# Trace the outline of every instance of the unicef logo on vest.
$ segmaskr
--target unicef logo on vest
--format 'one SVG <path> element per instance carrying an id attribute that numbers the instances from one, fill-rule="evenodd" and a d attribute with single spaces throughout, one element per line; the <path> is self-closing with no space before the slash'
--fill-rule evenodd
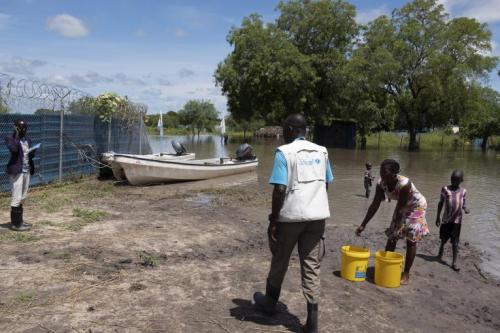
<path id="1" fill-rule="evenodd" d="M 317 158 L 315 159 L 311 159 L 307 160 L 301 159 L 298 160 L 298 165 L 305 166 L 311 166 L 315 164 L 319 165 L 321 162 L 321 160 Z"/>

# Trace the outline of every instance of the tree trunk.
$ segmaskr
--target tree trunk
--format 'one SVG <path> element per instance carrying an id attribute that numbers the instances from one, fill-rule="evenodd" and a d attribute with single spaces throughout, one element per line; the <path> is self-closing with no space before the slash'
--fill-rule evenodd
<path id="1" fill-rule="evenodd" d="M 360 139 L 360 149 L 362 150 L 366 150 L 366 144 L 367 138 L 366 140 L 366 135 L 362 135 Z"/>
<path id="2" fill-rule="evenodd" d="M 415 128 L 409 128 L 409 143 L 408 150 L 411 151 L 417 151 L 419 150 L 419 146 L 417 140 L 417 132 Z"/>
<path id="3" fill-rule="evenodd" d="M 483 152 L 486 152 L 488 147 L 487 144 L 489 136 L 490 135 L 485 135 L 482 139 L 481 148 Z"/>
<path id="4" fill-rule="evenodd" d="M 244 136 L 243 140 L 246 141 L 246 129 L 244 129 L 243 132 L 244 132 Z"/>

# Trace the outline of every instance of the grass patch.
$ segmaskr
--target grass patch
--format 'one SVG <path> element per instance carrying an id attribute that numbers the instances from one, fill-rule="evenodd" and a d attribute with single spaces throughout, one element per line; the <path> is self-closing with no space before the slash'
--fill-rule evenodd
<path id="1" fill-rule="evenodd" d="M 30 209 L 32 208 L 42 210 L 48 213 L 54 213 L 60 211 L 65 207 L 72 204 L 76 201 L 80 203 L 88 202 L 93 200 L 111 195 L 114 190 L 113 182 L 97 181 L 93 175 L 87 177 L 81 177 L 71 180 L 66 180 L 62 182 L 56 182 L 45 185 L 37 186 L 30 189 L 28 194 L 27 205 Z M 5 209 L 10 209 L 10 192 L 0 193 L 0 208 Z"/>
<path id="2" fill-rule="evenodd" d="M 154 267 L 158 266 L 161 258 L 160 255 L 142 250 L 137 252 L 139 258 L 141 266 Z"/>
<path id="3" fill-rule="evenodd" d="M 0 242 L 17 242 L 24 243 L 33 242 L 39 240 L 40 238 L 36 236 L 29 232 L 22 232 L 8 231 L 10 232 L 1 233 L 0 236 Z"/>
<path id="4" fill-rule="evenodd" d="M 10 209 L 11 197 L 10 193 L 9 192 L 5 192 L 0 194 L 0 208 L 3 209 Z"/>
<path id="5" fill-rule="evenodd" d="M 233 139 L 236 140 L 250 139 L 254 137 L 254 131 L 248 131 L 245 133 L 242 131 L 230 131 L 226 133 L 229 136 L 229 140 Z"/>
<path id="6" fill-rule="evenodd" d="M 204 189 L 200 190 L 200 193 L 208 196 L 212 196 L 213 198 L 212 202 L 218 205 L 238 204 L 251 202 L 256 203 L 267 204 L 268 201 L 270 201 L 270 196 L 263 196 L 258 194 L 255 189 L 243 188 L 227 187 L 229 188 L 212 188 Z"/>
<path id="7" fill-rule="evenodd" d="M 53 227 L 57 226 L 57 224 L 51 221 L 45 220 L 43 220 L 38 222 L 37 221 L 36 226 L 55 226 Z"/>
<path id="8" fill-rule="evenodd" d="M 71 253 L 63 251 L 64 250 L 57 250 L 59 251 L 49 252 L 48 255 L 51 259 L 62 260 L 67 260 L 71 259 Z"/>
<path id="9" fill-rule="evenodd" d="M 73 208 L 73 216 L 79 218 L 79 220 L 74 222 L 66 222 L 58 224 L 57 226 L 63 229 L 71 231 L 78 231 L 87 225 L 101 220 L 108 214 L 104 211 L 88 209 L 80 208 Z"/>
<path id="10" fill-rule="evenodd" d="M 33 302 L 36 296 L 36 294 L 33 290 L 29 290 L 27 291 L 23 291 L 18 293 L 13 299 L 13 303 L 18 304 L 24 304 Z"/>
<path id="11" fill-rule="evenodd" d="M 419 141 L 420 146 L 420 150 L 426 151 L 439 150 L 454 150 L 463 149 L 471 146 L 470 142 L 464 139 L 457 134 L 449 134 L 442 130 L 434 130 L 436 131 L 425 133 L 421 133 L 417 135 L 417 141 Z M 380 140 L 380 149 L 407 149 L 409 142 L 409 137 L 408 133 L 380 132 L 382 133 L 374 133 L 367 136 L 367 149 L 378 149 Z M 360 146 L 359 140 L 357 141 L 358 147 Z"/>
<path id="12" fill-rule="evenodd" d="M 70 223 L 66 223 L 66 222 L 58 225 L 58 227 L 59 227 L 65 230 L 72 231 L 78 231 L 80 230 L 88 224 L 79 222 Z"/>
<path id="13" fill-rule="evenodd" d="M 74 208 L 73 211 L 73 216 L 80 218 L 85 222 L 88 223 L 92 223 L 100 220 L 105 217 L 107 213 L 103 211 L 97 210 L 78 208 Z"/>

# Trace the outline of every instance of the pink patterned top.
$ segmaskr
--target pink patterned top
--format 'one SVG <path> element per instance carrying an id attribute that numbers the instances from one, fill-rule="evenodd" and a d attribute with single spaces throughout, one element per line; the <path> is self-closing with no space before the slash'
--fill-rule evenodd
<path id="1" fill-rule="evenodd" d="M 440 198 L 440 202 L 445 203 L 445 209 L 442 220 L 443 224 L 449 223 L 453 223 L 460 224 L 462 221 L 462 211 L 465 207 L 465 203 L 466 189 L 460 187 L 453 191 L 448 186 L 442 187 Z"/>
<path id="2" fill-rule="evenodd" d="M 398 200 L 400 194 L 401 188 L 405 186 L 410 182 L 409 178 L 401 175 L 397 175 L 397 182 L 392 192 L 390 192 L 386 184 L 380 179 L 378 180 L 378 184 L 382 189 L 386 197 L 392 200 Z M 410 194 L 408 200 L 407 207 L 406 205 L 408 211 L 412 211 L 418 208 L 426 210 L 427 206 L 427 203 L 425 198 L 418 190 L 411 181 L 411 185 Z"/>

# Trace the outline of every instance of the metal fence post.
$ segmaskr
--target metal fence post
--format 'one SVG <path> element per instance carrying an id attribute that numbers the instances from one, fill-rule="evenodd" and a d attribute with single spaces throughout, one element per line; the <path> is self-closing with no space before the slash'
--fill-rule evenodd
<path id="1" fill-rule="evenodd" d="M 64 109 L 65 108 L 61 107 L 60 116 L 60 127 L 59 146 L 60 144 L 59 151 L 59 181 L 62 181 L 63 173 L 63 140 L 64 120 Z"/>
<path id="2" fill-rule="evenodd" d="M 112 117 L 110 116 L 108 124 L 108 145 L 107 150 L 108 152 L 112 150 L 110 148 L 111 144 L 111 133 L 112 127 L 111 125 Z"/>
<path id="3" fill-rule="evenodd" d="M 142 144 L 143 126 L 143 120 L 142 113 L 140 114 L 139 123 L 139 142 L 139 155 L 142 155 Z"/>

